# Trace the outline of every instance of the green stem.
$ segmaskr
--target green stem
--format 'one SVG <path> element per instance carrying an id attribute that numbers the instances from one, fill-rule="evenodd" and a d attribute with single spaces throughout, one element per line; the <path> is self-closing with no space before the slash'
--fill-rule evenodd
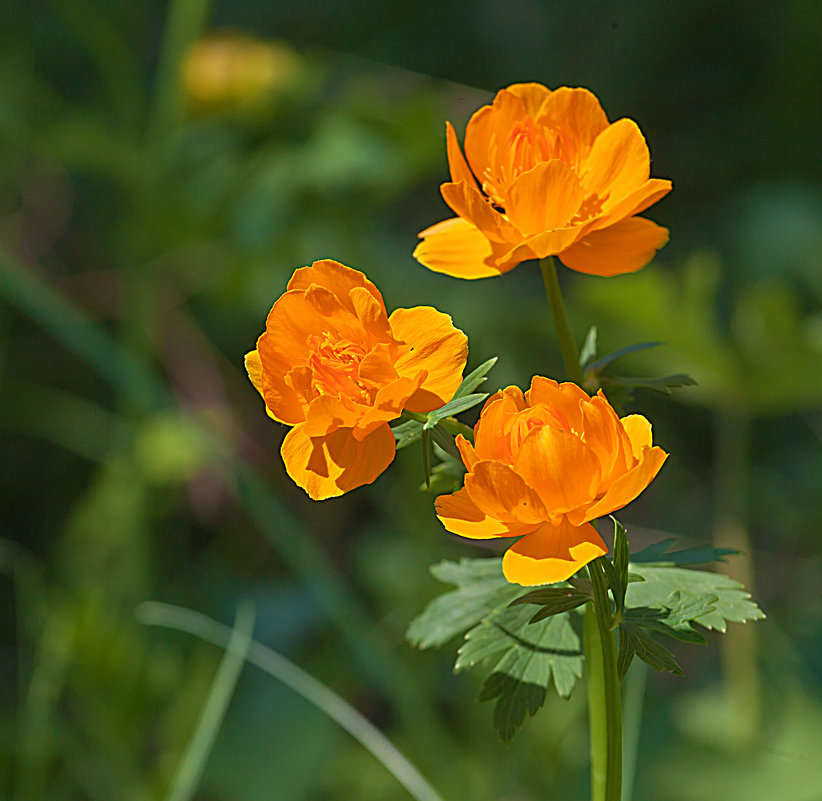
<path id="1" fill-rule="evenodd" d="M 559 344 L 567 376 L 572 381 L 581 386 L 584 380 L 583 372 L 579 362 L 579 353 L 565 310 L 553 257 L 548 257 L 540 260 L 540 267 L 549 303 L 551 308 Z"/>
<path id="2" fill-rule="evenodd" d="M 634 782 L 638 760 L 640 734 L 648 668 L 646 664 L 639 659 L 635 659 L 624 680 L 623 715 L 623 771 L 622 794 L 625 801 L 632 801 Z"/>
<path id="3" fill-rule="evenodd" d="M 591 766 L 591 801 L 603 801 L 605 797 L 605 784 L 607 772 L 606 758 L 607 752 L 607 729 L 606 725 L 603 657 L 593 603 L 588 603 L 585 612 L 583 630 L 584 655 L 587 680 Z"/>
<path id="4" fill-rule="evenodd" d="M 251 639 L 245 660 L 283 683 L 315 706 L 347 731 L 382 764 L 408 791 L 418 801 L 444 801 L 416 768 L 392 743 L 380 730 L 336 693 L 280 654 Z M 186 632 L 224 648 L 230 648 L 231 629 L 196 611 L 157 602 L 144 602 L 137 608 L 137 617 L 141 622 Z"/>
<path id="5" fill-rule="evenodd" d="M 589 715 L 591 743 L 591 763 L 592 801 L 620 801 L 622 780 L 622 727 L 620 685 L 617 671 L 616 652 L 616 635 L 611 629 L 612 619 L 604 572 L 600 564 L 601 557 L 588 565 L 595 600 L 587 606 L 584 627 L 584 645 L 588 679 Z"/>
<path id="6" fill-rule="evenodd" d="M 255 618 L 254 605 L 249 601 L 244 601 L 237 609 L 234 628 L 228 637 L 224 654 L 219 666 L 193 735 L 180 762 L 166 801 L 189 801 L 193 798 L 212 750 L 249 651 Z"/>

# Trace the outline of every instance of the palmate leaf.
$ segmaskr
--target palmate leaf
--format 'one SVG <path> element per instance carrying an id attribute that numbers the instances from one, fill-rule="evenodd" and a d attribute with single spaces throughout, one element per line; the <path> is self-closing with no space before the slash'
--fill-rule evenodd
<path id="1" fill-rule="evenodd" d="M 504 741 L 509 741 L 528 713 L 533 716 L 543 703 L 550 683 L 562 697 L 569 695 L 582 672 L 583 662 L 579 638 L 568 614 L 559 614 L 532 624 L 533 609 L 526 606 L 509 606 L 522 592 L 522 588 L 508 583 L 501 573 L 501 559 L 464 559 L 459 562 L 442 562 L 432 568 L 432 573 L 443 582 L 454 584 L 457 588 L 432 601 L 410 625 L 406 638 L 421 648 L 439 645 L 467 630 L 465 641 L 458 651 L 455 672 L 482 666 L 490 667 L 490 673 L 482 689 L 480 700 L 496 699 L 493 724 Z M 577 593 L 574 588 L 563 588 L 566 592 Z"/>
<path id="2" fill-rule="evenodd" d="M 496 608 L 507 605 L 521 592 L 521 588 L 509 584 L 501 573 L 501 559 L 463 559 L 458 562 L 444 561 L 431 567 L 431 574 L 444 583 L 456 585 L 458 589 L 445 593 L 428 604 L 422 613 L 412 620 L 405 636 L 411 644 L 422 649 L 441 645 L 475 625 Z"/>
<path id="3" fill-rule="evenodd" d="M 728 621 L 743 622 L 764 618 L 763 613 L 740 584 L 724 575 L 707 571 L 643 564 L 632 564 L 633 574 L 643 580 L 629 584 L 623 621 L 619 627 L 618 669 L 621 679 L 625 675 L 634 654 L 656 669 L 683 675 L 671 652 L 652 637 L 653 633 L 696 644 L 705 644 L 705 638 L 692 627 L 694 623 L 724 632 Z M 675 552 L 667 556 L 685 563 L 692 558 L 702 561 L 712 548 Z M 664 553 L 669 541 L 650 553 Z"/>
<path id="4" fill-rule="evenodd" d="M 669 608 L 666 621 L 675 628 L 680 628 L 690 622 L 697 623 L 706 628 L 725 632 L 729 621 L 742 623 L 764 618 L 764 614 L 739 583 L 724 575 L 708 571 L 659 566 L 648 564 L 631 564 L 631 572 L 640 576 L 645 580 L 629 584 L 626 597 L 626 606 L 631 607 Z"/>

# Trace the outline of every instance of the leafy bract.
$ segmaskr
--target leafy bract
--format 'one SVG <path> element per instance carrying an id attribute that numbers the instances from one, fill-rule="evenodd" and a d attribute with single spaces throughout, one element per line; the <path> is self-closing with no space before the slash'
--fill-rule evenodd
<path id="1" fill-rule="evenodd" d="M 552 682 L 559 695 L 568 696 L 582 672 L 582 657 L 580 640 L 567 614 L 558 614 L 532 624 L 533 609 L 526 606 L 509 606 L 522 592 L 522 588 L 508 583 L 502 576 L 500 558 L 487 559 L 463 559 L 458 562 L 442 562 L 432 568 L 432 573 L 442 581 L 458 587 L 432 601 L 410 626 L 406 637 L 421 649 L 440 644 L 465 631 L 465 641 L 458 651 L 455 672 L 481 666 L 491 667 L 479 700 L 496 699 L 494 725 L 503 740 L 509 741 L 528 714 L 533 715 L 543 704 L 547 689 Z"/>

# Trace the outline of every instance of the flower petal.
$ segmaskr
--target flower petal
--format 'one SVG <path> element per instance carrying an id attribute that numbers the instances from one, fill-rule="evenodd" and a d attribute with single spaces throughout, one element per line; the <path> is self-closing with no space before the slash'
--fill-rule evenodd
<path id="1" fill-rule="evenodd" d="M 558 158 L 538 163 L 535 167 L 516 178 L 509 187 L 505 199 L 505 207 L 508 218 L 524 236 L 528 237 L 566 227 L 579 208 L 585 196 L 576 174 L 565 162 Z"/>
<path id="2" fill-rule="evenodd" d="M 496 211 L 487 201 L 485 196 L 465 182 L 458 183 L 443 183 L 440 188 L 443 199 L 456 214 L 474 225 L 487 237 L 493 241 L 502 242 L 515 242 L 522 237 L 500 212 Z"/>
<path id="3" fill-rule="evenodd" d="M 581 516 L 568 515 L 576 523 L 593 520 L 617 510 L 625 506 L 641 494 L 647 487 L 656 475 L 667 458 L 668 454 L 656 446 L 645 451 L 641 460 L 638 465 L 615 481 L 600 500 L 593 504 Z"/>
<path id="4" fill-rule="evenodd" d="M 479 189 L 475 179 L 467 163 L 460 147 L 454 127 L 450 122 L 446 122 L 446 139 L 447 157 L 452 182 L 457 183 L 464 181 L 474 188 Z"/>
<path id="5" fill-rule="evenodd" d="M 533 376 L 529 391 L 526 394 L 527 401 L 531 406 L 542 404 L 554 407 L 565 417 L 571 428 L 577 431 L 583 430 L 583 419 L 581 409 L 581 404 L 590 400 L 588 394 L 577 385 L 571 382 L 558 383 L 552 379 L 541 376 Z"/>
<path id="6" fill-rule="evenodd" d="M 354 287 L 349 294 L 350 300 L 354 311 L 364 330 L 374 341 L 381 342 L 391 341 L 391 335 L 385 308 L 383 304 L 375 299 L 366 287 Z"/>
<path id="7" fill-rule="evenodd" d="M 455 442 L 460 453 L 463 463 L 467 470 L 471 471 L 478 460 L 478 458 L 473 446 L 463 435 L 459 434 L 455 439 Z"/>
<path id="8" fill-rule="evenodd" d="M 372 282 L 361 272 L 330 259 L 316 261 L 310 266 L 296 270 L 287 286 L 287 290 L 305 290 L 312 284 L 317 284 L 325 287 L 335 295 L 350 311 L 354 311 L 353 304 L 349 301 L 350 291 L 356 287 L 363 287 L 376 299 L 386 313 L 384 302 L 380 292 Z"/>
<path id="9" fill-rule="evenodd" d="M 409 309 L 396 309 L 389 319 L 392 336 L 410 346 L 410 350 L 397 358 L 394 366 L 400 375 L 415 375 L 421 370 L 427 371 L 427 376 L 420 389 L 406 404 L 406 408 L 415 412 L 426 412 L 440 407 L 452 399 L 462 380 L 462 374 L 467 360 L 468 350 L 467 338 L 463 332 L 454 327 L 450 316 L 430 307 L 417 307 Z"/>
<path id="10" fill-rule="evenodd" d="M 564 517 L 556 527 L 548 523 L 529 533 L 508 549 L 503 558 L 503 572 L 508 582 L 529 586 L 552 583 L 566 580 L 592 560 L 607 553 L 607 547 L 592 525 L 572 526 Z"/>
<path id="11" fill-rule="evenodd" d="M 607 210 L 628 196 L 648 181 L 650 173 L 650 156 L 646 142 L 637 124 L 630 119 L 624 118 L 612 124 L 599 134 L 581 168 L 580 178 L 587 195 L 597 195 L 603 202 L 603 209 Z"/>
<path id="12" fill-rule="evenodd" d="M 553 518 L 574 509 L 589 505 L 596 495 L 600 482 L 600 462 L 592 449 L 576 435 L 564 430 L 547 425 L 532 430 L 524 439 L 514 462 L 514 469 L 539 495 Z"/>
<path id="13" fill-rule="evenodd" d="M 520 262 L 498 263 L 496 255 L 498 248 L 472 223 L 459 217 L 445 220 L 426 229 L 418 235 L 424 240 L 419 243 L 413 253 L 413 257 L 424 266 L 436 272 L 463 279 L 476 279 L 497 276 L 512 269 Z M 507 251 L 507 245 L 502 248 Z"/>
<path id="14" fill-rule="evenodd" d="M 631 442 L 617 415 L 600 390 L 599 394 L 581 405 L 583 420 L 582 427 L 586 444 L 591 448 L 600 460 L 601 470 L 601 483 L 596 495 L 604 493 L 616 477 L 623 475 L 635 465 Z"/>
<path id="15" fill-rule="evenodd" d="M 590 228 L 586 228 L 586 232 L 608 227 L 620 220 L 639 214 L 668 194 L 672 189 L 671 181 L 664 179 L 649 179 L 648 181 L 625 198 L 609 208 L 601 216 L 590 223 Z"/>
<path id="16" fill-rule="evenodd" d="M 358 374 L 359 382 L 367 387 L 378 388 L 396 380 L 398 375 L 395 365 L 395 357 L 401 350 L 400 346 L 383 343 L 378 343 L 365 355 L 359 365 Z"/>
<path id="17" fill-rule="evenodd" d="M 487 515 L 508 524 L 517 522 L 527 525 L 540 524 L 548 519 L 548 514 L 540 498 L 510 466 L 499 461 L 478 461 L 465 478 L 465 488 L 474 504 Z"/>
<path id="18" fill-rule="evenodd" d="M 447 530 L 460 536 L 472 539 L 486 539 L 498 537 L 509 537 L 524 533 L 529 528 L 516 524 L 506 524 L 488 516 L 478 509 L 468 495 L 467 490 L 463 488 L 452 494 L 439 496 L 435 501 L 435 505 L 437 516 Z"/>
<path id="19" fill-rule="evenodd" d="M 500 255 L 496 257 L 502 264 L 512 264 L 516 265 L 524 261 L 544 258 L 548 256 L 560 254 L 568 248 L 580 237 L 584 229 L 579 225 L 571 225 L 568 227 L 539 233 L 527 239 L 523 242 L 506 251 L 499 249 Z"/>
<path id="20" fill-rule="evenodd" d="M 284 439 L 281 450 L 282 457 L 289 476 L 315 500 L 338 496 L 349 490 L 374 481 L 387 467 L 394 458 L 395 450 L 395 440 L 389 426 L 386 424 L 361 441 L 355 439 L 350 429 L 339 429 L 324 437 L 309 438 L 300 425 L 292 429 Z"/>
<path id="21" fill-rule="evenodd" d="M 507 90 L 501 90 L 496 95 L 491 106 L 484 106 L 473 114 L 467 125 L 464 143 L 465 155 L 475 176 L 484 176 L 487 167 L 496 173 L 494 166 L 489 160 L 492 140 L 496 139 L 500 147 L 506 147 L 512 127 L 524 118 L 527 113 L 525 105 L 519 97 Z"/>
<path id="22" fill-rule="evenodd" d="M 606 228 L 590 233 L 567 249 L 559 253 L 559 257 L 566 266 L 579 272 L 606 277 L 637 271 L 650 262 L 656 254 L 668 241 L 668 230 L 645 218 L 637 217 L 630 217 Z"/>
<path id="23" fill-rule="evenodd" d="M 571 135 L 581 146 L 581 156 L 586 156 L 598 135 L 608 127 L 608 120 L 596 96 L 587 89 L 579 88 L 560 87 L 552 92 L 545 100 L 535 117 L 535 121 L 538 126 L 542 125 L 553 128 L 560 128 L 564 132 Z"/>
<path id="24" fill-rule="evenodd" d="M 265 333 L 258 339 L 256 352 L 260 363 L 260 373 L 256 375 L 261 381 L 261 389 L 258 387 L 265 401 L 268 412 L 273 419 L 291 425 L 303 422 L 308 404 L 295 388 L 289 385 L 286 379 L 290 366 L 274 352 L 273 343 L 269 334 Z M 249 376 L 256 387 L 258 386 L 249 368 Z"/>
<path id="25" fill-rule="evenodd" d="M 254 350 L 246 354 L 244 361 L 248 376 L 255 388 L 265 400 L 263 389 L 263 372 L 262 363 L 258 351 Z M 273 419 L 277 419 L 272 411 L 266 406 L 266 413 Z"/>
<path id="26" fill-rule="evenodd" d="M 399 417 L 409 398 L 415 394 L 426 377 L 424 369 L 413 377 L 400 377 L 378 390 L 370 408 L 366 409 L 361 418 L 354 428 L 354 435 L 357 439 L 361 439 L 372 431 L 379 425 Z"/>
<path id="27" fill-rule="evenodd" d="M 352 399 L 345 397 L 336 397 L 329 395 L 323 395 L 314 399 L 309 406 L 302 428 L 307 436 L 312 438 L 326 436 L 331 432 L 341 428 L 349 429 L 356 425 L 363 415 L 363 407 L 355 403 Z"/>
<path id="28" fill-rule="evenodd" d="M 554 93 L 542 84 L 532 82 L 514 84 L 506 87 L 505 91 L 514 95 L 521 100 L 529 116 L 535 119 L 537 114 L 547 99 Z"/>
<path id="29" fill-rule="evenodd" d="M 637 414 L 632 414 L 620 419 L 621 424 L 631 442 L 633 456 L 637 459 L 640 459 L 645 449 L 652 447 L 652 429 L 651 424 L 644 416 Z"/>
<path id="30" fill-rule="evenodd" d="M 517 413 L 525 408 L 525 399 L 519 387 L 511 386 L 497 393 L 486 401 L 475 429 L 475 441 L 474 448 L 478 458 L 482 460 L 489 459 L 505 461 L 510 463 L 513 459 L 509 434 L 513 420 Z"/>

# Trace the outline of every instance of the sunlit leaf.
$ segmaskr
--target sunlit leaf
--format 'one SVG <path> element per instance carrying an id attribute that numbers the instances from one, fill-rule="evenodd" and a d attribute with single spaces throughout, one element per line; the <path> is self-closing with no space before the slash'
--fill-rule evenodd
<path id="1" fill-rule="evenodd" d="M 743 622 L 765 618 L 764 614 L 741 585 L 732 579 L 719 573 L 675 567 L 661 567 L 648 564 L 632 564 L 632 571 L 645 580 L 629 584 L 626 599 L 627 607 L 638 607 L 667 608 L 667 604 L 674 604 L 671 613 L 677 627 L 689 621 L 697 623 L 706 628 L 724 632 L 728 622 Z"/>
<path id="2" fill-rule="evenodd" d="M 392 427 L 397 449 L 401 449 L 420 440 L 422 435 L 423 423 L 415 420 L 410 420 Z"/>
<path id="3" fill-rule="evenodd" d="M 438 409 L 432 411 L 428 413 L 428 419 L 423 428 L 431 429 L 440 421 L 450 416 L 453 416 L 469 409 L 481 403 L 488 397 L 488 393 L 479 393 L 462 396 L 454 399 Z"/>
<path id="4" fill-rule="evenodd" d="M 640 627 L 628 622 L 620 624 L 618 636 L 626 638 L 627 647 L 648 665 L 660 671 L 667 671 L 683 677 L 684 673 L 669 650 L 655 640 L 645 631 Z M 625 662 L 626 658 L 624 656 L 621 661 Z M 618 667 L 620 662 L 618 655 Z M 624 669 L 627 671 L 627 664 Z"/>
<path id="5" fill-rule="evenodd" d="M 493 368 L 499 357 L 493 357 L 483 363 L 474 370 L 467 376 L 464 379 L 454 395 L 455 400 L 472 394 L 477 387 L 486 380 L 487 373 Z"/>

